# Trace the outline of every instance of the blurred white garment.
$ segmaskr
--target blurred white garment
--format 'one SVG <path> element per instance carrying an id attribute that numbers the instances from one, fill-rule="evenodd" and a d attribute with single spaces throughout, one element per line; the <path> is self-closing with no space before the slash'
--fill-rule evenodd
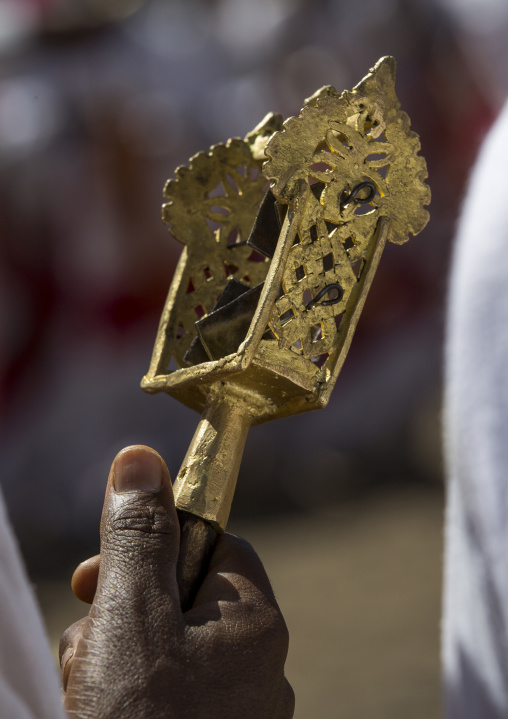
<path id="1" fill-rule="evenodd" d="M 0 719 L 64 719 L 56 670 L 38 608 L 26 575 L 18 547 L 7 518 L 2 496 L 0 491 Z"/>
<path id="2" fill-rule="evenodd" d="M 469 184 L 458 229 L 450 288 L 446 366 L 445 433 L 448 473 L 443 641 L 444 682 L 447 719 L 498 719 L 508 717 L 508 195 L 507 178 L 508 156 L 508 103 L 484 142 Z"/>

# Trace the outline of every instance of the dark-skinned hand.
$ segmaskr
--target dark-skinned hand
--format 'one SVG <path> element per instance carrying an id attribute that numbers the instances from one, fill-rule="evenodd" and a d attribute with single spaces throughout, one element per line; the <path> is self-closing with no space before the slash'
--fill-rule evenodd
<path id="1" fill-rule="evenodd" d="M 176 579 L 176 567 L 179 548 L 179 527 L 167 467 L 159 455 L 147 447 L 137 446 L 124 449 L 115 459 L 110 472 L 101 523 L 101 554 L 80 564 L 71 580 L 75 594 L 91 606 L 88 616 L 71 626 L 62 636 L 60 651 L 66 711 L 73 719 L 251 719 L 292 719 L 294 710 L 294 694 L 283 673 L 288 644 L 287 630 L 262 564 L 248 543 L 227 533 L 218 537 L 207 573 L 191 609 L 182 614 Z"/>

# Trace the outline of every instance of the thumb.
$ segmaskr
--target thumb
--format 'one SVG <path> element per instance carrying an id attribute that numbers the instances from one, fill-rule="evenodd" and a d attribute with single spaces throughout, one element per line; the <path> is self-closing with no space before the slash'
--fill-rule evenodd
<path id="1" fill-rule="evenodd" d="M 123 450 L 116 456 L 109 475 L 101 524 L 101 557 L 98 581 L 94 604 L 125 607 L 125 603 L 149 609 L 152 602 L 160 603 L 161 597 L 174 608 L 176 615 L 181 612 L 176 577 L 180 530 L 174 503 L 169 473 L 166 465 L 158 453 L 146 446 L 131 446 Z"/>

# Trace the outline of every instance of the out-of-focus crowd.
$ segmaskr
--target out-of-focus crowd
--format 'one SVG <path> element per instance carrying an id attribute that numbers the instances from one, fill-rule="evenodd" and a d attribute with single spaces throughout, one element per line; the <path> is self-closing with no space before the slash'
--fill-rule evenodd
<path id="1" fill-rule="evenodd" d="M 97 528 L 107 470 L 114 453 L 127 443 L 148 443 L 162 453 L 175 475 L 199 417 L 164 395 L 145 396 L 138 384 L 147 369 L 159 317 L 181 246 L 168 235 L 159 217 L 163 182 L 193 154 L 231 136 L 244 136 L 269 111 L 297 115 L 305 98 L 325 83 L 340 89 L 354 86 L 381 55 L 392 54 L 398 61 L 397 93 L 421 138 L 432 190 L 431 221 L 423 234 L 403 247 L 388 247 L 358 327 L 357 336 L 328 409 L 254 429 L 248 440 L 233 513 L 261 517 L 268 512 L 304 509 L 315 501 L 332 502 L 380 481 L 440 481 L 439 421 L 442 342 L 446 281 L 454 225 L 467 174 L 479 144 L 508 89 L 507 4 L 501 0 L 261 0 L 0 0 L 0 447 L 2 487 L 29 566 L 35 574 L 51 573 L 97 546 Z M 481 204 L 502 201 L 498 188 L 486 188 Z"/>

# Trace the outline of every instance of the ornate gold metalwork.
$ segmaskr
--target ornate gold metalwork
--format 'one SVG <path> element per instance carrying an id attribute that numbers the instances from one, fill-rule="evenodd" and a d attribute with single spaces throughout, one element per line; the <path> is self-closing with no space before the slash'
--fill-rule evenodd
<path id="1" fill-rule="evenodd" d="M 381 216 L 390 218 L 389 241 L 400 244 L 419 232 L 428 221 L 428 212 L 423 207 L 430 202 L 430 192 L 424 181 L 427 175 L 425 160 L 417 154 L 420 148 L 418 136 L 409 130 L 409 118 L 401 109 L 395 93 L 395 60 L 384 57 L 369 75 L 351 92 L 338 93 L 329 85 L 310 98 L 298 118 L 290 118 L 284 125 L 284 130 L 272 138 L 266 150 L 269 158 L 264 168 L 265 175 L 274 181 L 272 191 L 281 202 L 290 203 L 301 183 L 313 182 L 319 191 L 311 194 L 298 229 L 299 242 L 291 248 L 283 276 L 284 295 L 276 301 L 269 325 L 279 339 L 279 348 L 289 348 L 307 358 L 333 365 L 333 360 L 325 356 L 333 349 L 340 322 L 354 287 L 364 270 L 370 244 Z M 378 192 L 366 208 L 353 203 L 341 204 L 341 197 L 366 180 L 372 182 Z M 309 310 L 308 302 L 326 286 L 337 281 L 344 291 L 341 301 L 331 306 L 317 305 Z"/>
<path id="2" fill-rule="evenodd" d="M 266 180 L 261 171 L 262 160 L 256 158 L 266 145 L 266 135 L 281 125 L 281 118 L 272 114 L 244 140 L 236 138 L 212 147 L 209 153 L 197 153 L 190 161 L 190 167 L 181 166 L 175 171 L 176 178 L 168 181 L 164 189 L 164 196 L 168 201 L 163 207 L 163 219 L 176 239 L 186 246 L 177 271 L 178 281 L 173 303 L 178 306 L 178 312 L 171 314 L 165 334 L 164 355 L 160 362 L 169 362 L 173 355 L 179 368 L 185 365 L 183 357 L 195 335 L 194 322 L 212 310 L 228 276 L 236 276 L 249 285 L 254 286 L 265 279 L 269 261 L 256 261 L 248 259 L 255 253 L 245 244 L 265 191 Z"/>
<path id="3" fill-rule="evenodd" d="M 421 145 L 395 95 L 395 60 L 383 57 L 354 90 L 339 94 L 329 85 L 308 99 L 300 115 L 281 124 L 280 116 L 270 115 L 243 140 L 231 140 L 191 159 L 189 168 L 180 167 L 166 186 L 163 216 L 175 237 L 185 245 L 164 309 L 149 370 L 141 385 L 148 392 L 164 391 L 204 414 L 174 486 L 177 507 L 210 521 L 220 532 L 225 529 L 248 426 L 326 405 L 349 348 L 356 325 L 387 239 L 399 245 L 424 228 L 429 216 L 424 207 L 430 200 L 424 159 L 417 154 Z M 188 367 L 184 356 L 196 334 L 194 322 L 211 311 L 228 277 L 233 276 L 251 286 L 265 282 L 249 328 L 235 353 Z M 271 261 L 261 258 L 245 244 L 263 197 L 267 179 L 285 217 Z M 175 357 L 177 369 L 169 372 L 170 357 Z M 259 172 L 264 157 L 263 173 Z"/>

